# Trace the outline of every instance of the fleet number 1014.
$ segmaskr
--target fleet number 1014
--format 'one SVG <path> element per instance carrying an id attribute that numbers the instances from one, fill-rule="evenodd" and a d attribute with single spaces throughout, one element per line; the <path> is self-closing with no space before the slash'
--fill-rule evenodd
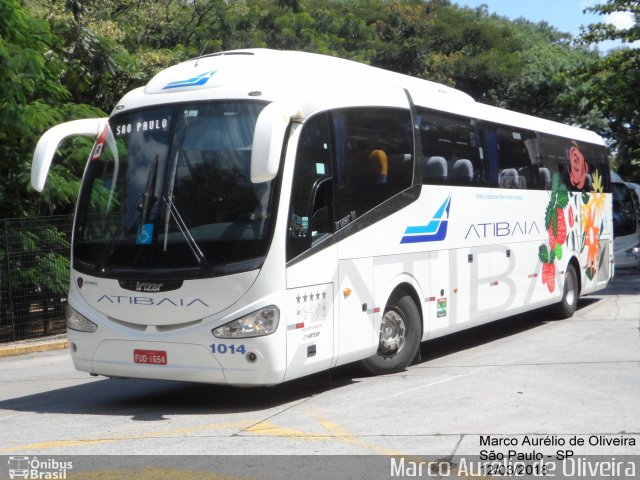
<path id="1" fill-rule="evenodd" d="M 211 348 L 212 353 L 223 354 L 242 354 L 246 353 L 246 350 L 244 344 L 237 345 L 235 344 L 223 344 L 221 343 L 217 344 L 215 343 L 210 345 L 210 350 Z"/>

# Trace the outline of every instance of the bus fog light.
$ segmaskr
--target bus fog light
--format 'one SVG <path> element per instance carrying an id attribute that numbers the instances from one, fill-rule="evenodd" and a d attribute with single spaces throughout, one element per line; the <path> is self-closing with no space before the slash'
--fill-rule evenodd
<path id="1" fill-rule="evenodd" d="M 247 353 L 246 358 L 249 363 L 254 363 L 257 361 L 257 357 L 256 353 L 252 352 L 248 352 L 250 353 Z"/>
<path id="2" fill-rule="evenodd" d="M 279 321 L 279 309 L 275 306 L 269 306 L 228 323 L 211 331 L 216 338 L 243 338 L 256 337 L 268 335 L 276 331 Z"/>
<path id="3" fill-rule="evenodd" d="M 74 330 L 82 332 L 87 332 L 91 333 L 96 331 L 98 326 L 96 324 L 77 312 L 67 303 L 66 314 L 66 325 L 68 329 Z"/>

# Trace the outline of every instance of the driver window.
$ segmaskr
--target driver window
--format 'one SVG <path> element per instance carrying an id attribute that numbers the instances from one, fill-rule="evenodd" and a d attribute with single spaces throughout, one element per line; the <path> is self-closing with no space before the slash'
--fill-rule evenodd
<path id="1" fill-rule="evenodd" d="M 328 115 L 324 113 L 310 118 L 305 124 L 301 133 L 296 156 L 290 206 L 287 246 L 287 260 L 294 258 L 308 249 L 316 242 L 332 233 L 333 217 L 332 209 L 333 185 L 331 166 L 330 135 Z"/>

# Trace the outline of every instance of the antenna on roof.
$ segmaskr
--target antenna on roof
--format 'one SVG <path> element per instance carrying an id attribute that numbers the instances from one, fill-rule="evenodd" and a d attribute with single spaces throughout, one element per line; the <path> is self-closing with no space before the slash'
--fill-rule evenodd
<path id="1" fill-rule="evenodd" d="M 207 41 L 204 46 L 196 60 L 194 67 L 197 67 L 198 65 L 199 60 L 201 59 L 208 45 L 208 41 Z"/>

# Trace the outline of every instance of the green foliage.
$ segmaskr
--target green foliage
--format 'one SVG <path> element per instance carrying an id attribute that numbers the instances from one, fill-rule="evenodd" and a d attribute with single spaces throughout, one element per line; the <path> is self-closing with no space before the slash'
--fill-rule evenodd
<path id="1" fill-rule="evenodd" d="M 608 0 L 608 2 L 590 7 L 585 10 L 603 15 L 624 12 L 630 14 L 634 20 L 634 25 L 629 28 L 623 29 L 619 29 L 609 23 L 601 22 L 587 26 L 582 33 L 581 40 L 585 42 L 594 43 L 606 40 L 620 40 L 626 43 L 631 43 L 640 39 L 640 31 L 638 27 L 638 17 L 640 14 L 640 2 L 637 0 Z"/>
<path id="2" fill-rule="evenodd" d="M 53 294 L 66 295 L 68 288 L 68 273 L 70 266 L 68 256 L 59 254 L 52 250 L 61 248 L 66 251 L 69 247 L 66 237 L 54 227 L 48 227 L 44 229 L 38 229 L 37 233 L 33 231 L 22 231 L 15 233 L 20 236 L 19 240 L 22 244 L 20 259 L 12 263 L 12 289 L 32 289 L 39 292 L 47 291 Z"/>
<path id="3" fill-rule="evenodd" d="M 608 14 L 616 12 L 625 12 L 633 18 L 633 24 L 630 28 L 619 29 L 610 24 L 602 22 L 588 26 L 583 32 L 580 39 L 583 43 L 595 43 L 605 40 L 618 40 L 623 42 L 623 47 L 610 51 L 607 55 L 588 65 L 580 71 L 580 78 L 591 86 L 585 94 L 587 102 L 582 109 L 597 108 L 606 120 L 604 125 L 592 125 L 592 127 L 608 137 L 615 157 L 617 171 L 626 179 L 638 182 L 640 178 L 640 111 L 638 107 L 638 93 L 640 89 L 640 48 L 628 44 L 640 41 L 640 0 L 610 0 L 606 3 L 587 9 L 598 14 Z"/>
<path id="4" fill-rule="evenodd" d="M 12 220 L 9 228 L 5 223 L 0 230 L 0 236 L 3 240 L 0 246 L 0 263 L 3 267 L 5 281 L 10 281 L 10 286 L 13 290 L 23 292 L 23 296 L 27 293 L 63 296 L 67 294 L 68 288 L 69 257 L 66 253 L 69 248 L 67 236 L 54 226 L 43 226 L 41 222 L 32 222 L 28 221 L 25 225 Z M 5 249 L 5 245 L 9 245 L 9 255 Z"/>
<path id="5" fill-rule="evenodd" d="M 494 104 L 498 103 L 495 92 L 501 92 L 507 87 L 509 80 L 518 77 L 522 68 L 520 53 L 522 45 L 516 35 L 516 30 L 511 22 L 501 17 L 489 16 L 484 7 L 472 9 L 448 5 L 437 7 L 433 27 L 433 47 L 424 72 L 425 76 L 432 76 L 441 81 L 448 79 L 450 84 L 465 91 L 478 100 Z"/>
<path id="6" fill-rule="evenodd" d="M 100 114 L 95 108 L 72 101 L 72 95 L 60 80 L 64 73 L 64 64 L 53 50 L 58 39 L 51 33 L 47 22 L 34 18 L 14 0 L 6 0 L 0 3 L 0 107 L 3 113 L 0 117 L 0 218 L 17 217 L 39 213 L 52 213 L 60 208 L 69 211 L 77 192 L 79 179 L 83 166 L 77 163 L 74 168 L 65 163 L 55 167 L 52 178 L 56 188 L 49 187 L 42 198 L 29 190 L 29 180 L 31 156 L 38 138 L 48 128 L 67 119 Z"/>
<path id="7" fill-rule="evenodd" d="M 46 49 L 46 41 L 51 39 L 47 31 L 46 24 L 31 17 L 21 8 L 15 0 L 7 0 L 0 3 L 0 86 L 0 108 L 3 112 L 0 116 L 0 200 L 0 217 L 9 216 L 18 216 L 28 212 L 32 209 L 33 200 L 25 198 L 24 186 L 18 182 L 19 174 L 28 168 L 29 151 L 35 146 L 35 141 L 41 132 L 61 119 L 61 115 L 51 104 L 59 103 L 67 97 L 66 93 L 56 81 L 55 74 L 49 68 L 45 57 Z"/>

